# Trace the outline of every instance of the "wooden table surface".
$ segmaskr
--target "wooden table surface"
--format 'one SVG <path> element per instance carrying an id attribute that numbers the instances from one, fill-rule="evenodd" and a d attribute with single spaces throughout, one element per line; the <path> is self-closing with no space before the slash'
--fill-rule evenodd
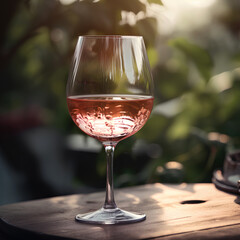
<path id="1" fill-rule="evenodd" d="M 115 191 L 115 198 L 119 207 L 126 210 L 142 212 L 146 213 L 147 217 L 145 221 L 137 223 L 122 225 L 91 225 L 80 223 L 75 221 L 75 214 L 96 210 L 101 207 L 104 199 L 104 193 L 85 194 L 65 196 L 0 206 L 0 239 L 30 239 L 34 240 L 41 239 L 86 239 L 90 240 L 101 239 L 112 239 L 116 240 L 135 239 L 159 239 L 163 240 L 190 239 L 240 239 L 240 208 L 238 196 L 226 193 L 216 189 L 213 184 L 189 184 L 171 185 L 153 184 L 129 188 L 120 189 Z"/>

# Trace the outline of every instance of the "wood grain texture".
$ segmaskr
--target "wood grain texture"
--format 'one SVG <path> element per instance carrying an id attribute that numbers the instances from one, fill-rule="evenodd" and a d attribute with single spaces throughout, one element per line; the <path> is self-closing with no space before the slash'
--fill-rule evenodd
<path id="1" fill-rule="evenodd" d="M 122 189 L 116 191 L 115 197 L 117 201 L 118 207 L 130 211 L 143 212 L 147 214 L 147 220 L 139 223 L 124 225 L 89 225 L 81 223 L 75 221 L 75 215 L 98 209 L 102 206 L 104 196 L 104 192 L 82 195 L 75 195 L 45 199 L 2 206 L 0 208 L 0 225 L 1 231 L 12 236 L 17 236 L 17 239 L 33 239 L 87 239 L 91 240 L 100 239 L 112 239 L 116 240 L 129 239 L 159 239 L 163 240 L 184 239 L 240 239 L 240 206 L 237 204 L 238 200 L 237 196 L 225 193 L 216 189 L 213 184 L 192 184 L 170 185 L 154 184 Z M 191 200 L 202 200 L 202 203 L 195 203 Z M 185 205 L 181 203 L 185 201 Z"/>

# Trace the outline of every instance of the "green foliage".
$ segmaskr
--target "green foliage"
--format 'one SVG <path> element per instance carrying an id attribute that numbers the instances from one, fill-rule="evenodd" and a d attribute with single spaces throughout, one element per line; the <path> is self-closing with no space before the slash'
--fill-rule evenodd
<path id="1" fill-rule="evenodd" d="M 96 1 L 90 0 L 76 1 L 68 5 L 64 5 L 58 0 L 15 0 L 11 1 L 5 1 L 1 3 L 0 13 L 3 18 L 0 24 L 2 37 L 0 39 L 0 68 L 2 81 L 2 85 L 0 89 L 1 114 L 3 114 L 21 109 L 27 109 L 32 106 L 35 109 L 40 109 L 39 114 L 44 120 L 45 126 L 56 128 L 60 131 L 66 134 L 75 133 L 82 133 L 72 122 L 67 111 L 65 89 L 70 65 L 77 39 L 79 35 L 98 34 L 142 35 L 147 46 L 152 45 L 153 47 L 157 33 L 157 23 L 155 19 L 147 16 L 137 20 L 135 25 L 125 24 L 120 24 L 122 17 L 121 12 L 124 11 L 136 15 L 140 13 L 144 15 L 146 11 L 146 5 L 139 0 L 104 0 Z M 105 179 L 105 155 L 102 151 L 97 158 L 96 167 L 93 171 L 94 177 L 90 174 L 91 179 L 82 179 L 78 176 L 78 183 L 92 184 L 98 187 Z M 127 140 L 120 144 L 116 152 L 116 158 L 120 158 L 121 162 L 126 161 L 125 165 L 120 165 L 117 175 L 125 174 L 126 172 L 132 176 L 133 172 L 128 170 L 133 166 L 127 164 L 129 156 L 124 158 L 125 154 L 131 155 L 131 147 L 135 141 L 133 138 L 129 141 Z M 137 184 L 138 180 L 133 183 Z"/>
<path id="2" fill-rule="evenodd" d="M 147 54 L 149 59 L 149 61 L 151 68 L 154 68 L 156 65 L 158 61 L 158 54 L 155 48 L 151 47 L 150 46 L 147 50 Z"/>
<path id="3" fill-rule="evenodd" d="M 211 71 L 213 67 L 213 62 L 210 55 L 207 51 L 200 47 L 190 42 L 185 39 L 177 38 L 179 39 L 173 39 L 169 42 L 170 46 L 172 46 L 182 51 L 190 62 L 194 63 L 198 70 L 201 75 L 206 82 L 210 79 L 211 75 Z"/>
<path id="4" fill-rule="evenodd" d="M 163 134 L 165 130 L 169 123 L 169 119 L 163 116 L 159 115 L 152 115 L 141 131 L 140 131 L 135 135 L 139 138 L 143 138 L 151 142 L 152 141 L 156 140 L 159 136 L 159 135 Z M 154 131 L 151 130 L 154 129 Z"/>
<path id="5" fill-rule="evenodd" d="M 206 33 L 210 28 L 203 31 L 192 30 L 189 35 L 179 32 L 158 38 L 157 25 L 157 19 L 146 14 L 146 6 L 155 4 L 163 5 L 161 0 L 148 0 L 146 5 L 141 0 L 88 0 L 76 1 L 69 5 L 63 5 L 57 0 L 13 0 L 11 1 L 2 1 L 0 11 L 2 18 L 0 25 L 2 37 L 0 39 L 0 67 L 2 83 L 0 90 L 1 112 L 3 113 L 32 105 L 41 107 L 47 114 L 46 125 L 56 127 L 67 134 L 73 132 L 80 132 L 71 121 L 67 111 L 65 96 L 65 85 L 67 80 L 69 68 L 78 36 L 88 34 L 107 34 L 142 35 L 145 41 L 155 84 L 155 105 L 152 115 L 141 131 L 120 143 L 116 150 L 116 185 L 121 186 L 160 181 L 190 182 L 203 181 L 211 181 L 212 173 L 214 169 L 222 167 L 225 153 L 229 144 L 225 138 L 231 138 L 233 142 L 239 142 L 240 130 L 240 76 L 239 72 L 240 50 L 234 47 L 226 49 L 221 45 L 218 49 L 216 44 L 222 41 L 217 39 L 215 45 L 213 38 L 217 31 L 224 31 L 228 34 L 227 39 L 231 44 L 235 41 L 239 44 L 239 18 L 236 12 L 240 10 L 228 3 L 229 9 L 216 18 L 212 23 L 218 22 L 218 28 L 214 29 L 214 34 Z M 105 155 L 103 151 L 97 156 L 95 173 L 96 177 L 90 176 L 91 181 L 104 181 L 105 175 Z M 136 17 L 136 24 L 122 23 L 121 11 L 126 11 Z M 220 85 L 226 85 L 227 80 L 220 73 L 227 70 L 230 80 L 228 86 L 221 89 Z M 173 170 L 166 164 L 170 162 L 177 162 L 183 167 Z M 137 149 L 136 145 L 144 138 L 144 144 Z M 219 59 L 224 66 L 217 67 Z M 209 134 L 213 134 L 214 139 L 209 138 Z M 137 18 L 138 13 L 143 17 Z M 228 70 L 225 65 L 230 66 Z"/>
<path id="6" fill-rule="evenodd" d="M 2 109 L 9 110 L 25 104 L 26 97 L 32 101 L 40 104 L 45 108 L 50 108 L 54 115 L 55 109 L 65 96 L 65 86 L 69 67 L 78 35 L 91 34 L 118 34 L 148 35 L 145 42 L 148 44 L 154 41 L 153 34 L 156 34 L 156 22 L 151 18 L 144 18 L 138 21 L 134 27 L 127 24 L 120 25 L 121 17 L 121 11 L 137 13 L 146 11 L 146 6 L 140 1 L 115 0 L 87 1 L 76 1 L 69 5 L 63 5 L 57 0 L 30 0 L 28 1 L 7 1 L 1 4 L 1 12 L 8 11 L 12 13 L 7 16 L 2 27 L 3 38 L 1 38 L 0 47 L 0 68 L 2 77 L 8 80 L 1 89 L 0 101 L 5 103 L 1 105 Z M 17 105 L 14 98 L 18 95 Z M 61 113 L 62 117 L 67 113 Z"/>

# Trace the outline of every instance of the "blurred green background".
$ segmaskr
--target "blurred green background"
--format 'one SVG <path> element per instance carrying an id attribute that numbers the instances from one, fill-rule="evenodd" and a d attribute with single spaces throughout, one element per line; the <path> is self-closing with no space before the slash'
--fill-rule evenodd
<path id="1" fill-rule="evenodd" d="M 211 182 L 213 171 L 223 167 L 225 154 L 237 148 L 240 134 L 240 2 L 236 0 L 144 0 L 29 0 L 2 1 L 0 11 L 0 66 L 1 76 L 0 99 L 0 204 L 58 195 L 103 190 L 105 185 L 105 155 L 100 144 L 82 133 L 71 120 L 67 110 L 65 88 L 74 48 L 79 35 L 100 34 L 142 35 L 145 41 L 155 84 L 155 105 L 151 116 L 144 128 L 133 136 L 119 143 L 115 151 L 114 173 L 115 187 L 121 187 L 155 182 L 170 183 Z"/>

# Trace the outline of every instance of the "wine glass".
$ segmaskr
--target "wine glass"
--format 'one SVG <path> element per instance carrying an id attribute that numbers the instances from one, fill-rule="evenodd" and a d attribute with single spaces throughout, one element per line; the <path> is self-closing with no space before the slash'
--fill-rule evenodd
<path id="1" fill-rule="evenodd" d="M 146 215 L 142 214 L 129 212 L 118 208 L 114 200 L 113 183 L 113 158 L 114 150 L 118 142 L 132 135 L 141 129 L 149 117 L 153 106 L 153 82 L 148 59 L 143 39 L 141 36 L 132 36 L 104 35 L 90 36 L 80 36 L 77 43 L 67 85 L 67 102 L 70 115 L 77 126 L 85 133 L 101 142 L 105 148 L 107 163 L 106 190 L 106 197 L 102 208 L 94 212 L 76 215 L 76 220 L 86 223 L 103 224 L 116 224 L 136 222 L 141 221 L 146 219 Z"/>

